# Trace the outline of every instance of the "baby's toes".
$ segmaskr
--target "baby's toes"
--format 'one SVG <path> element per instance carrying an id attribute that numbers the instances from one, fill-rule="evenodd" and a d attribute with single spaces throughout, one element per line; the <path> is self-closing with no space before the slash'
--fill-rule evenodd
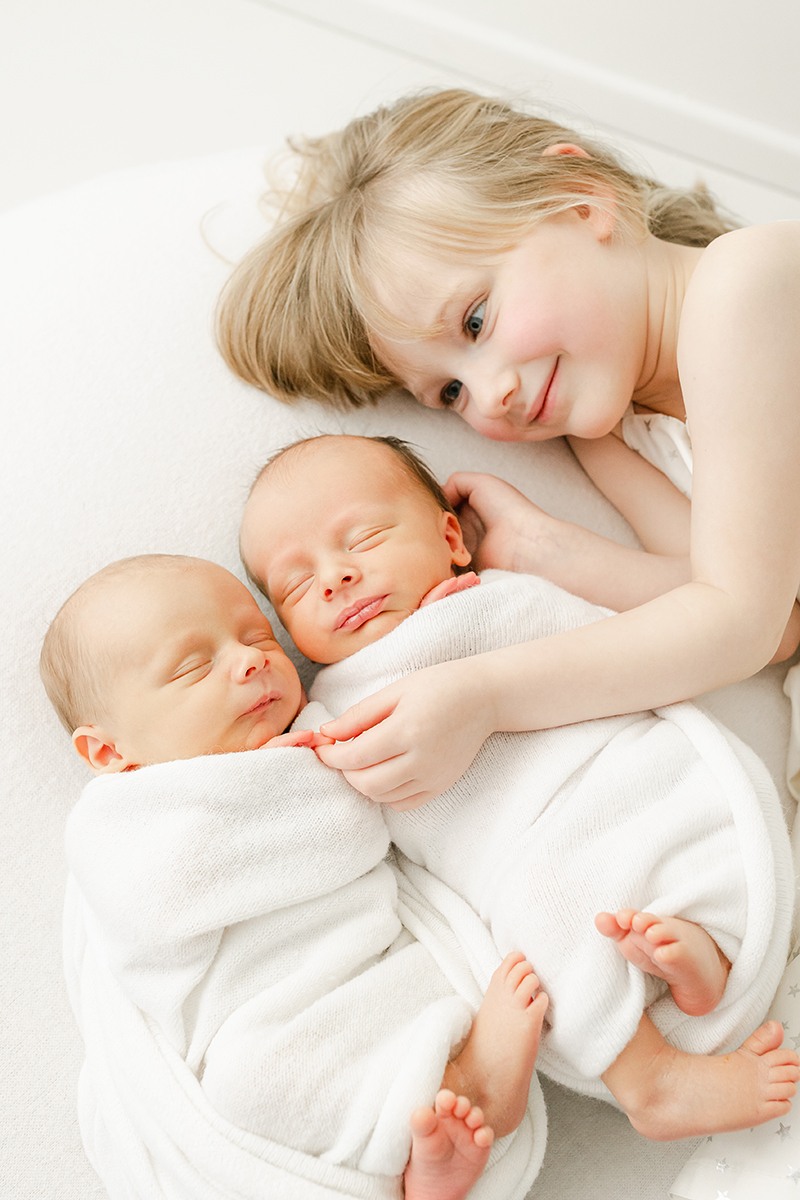
<path id="1" fill-rule="evenodd" d="M 531 970 L 521 981 L 516 990 L 516 996 L 526 1008 L 535 997 L 540 987 L 540 981 L 536 973 Z"/>
<path id="2" fill-rule="evenodd" d="M 618 909 L 615 915 L 617 921 L 621 928 L 629 932 L 634 926 L 635 920 L 643 915 L 633 908 Z"/>
<path id="3" fill-rule="evenodd" d="M 634 912 L 630 919 L 630 928 L 635 932 L 649 935 L 651 930 L 660 926 L 660 918 L 654 914 L 647 912 Z"/>
<path id="4" fill-rule="evenodd" d="M 482 1110 L 478 1106 L 473 1106 L 463 1119 L 465 1123 L 470 1129 L 475 1130 L 484 1124 L 484 1115 Z"/>
<path id="5" fill-rule="evenodd" d="M 458 1097 L 449 1089 L 441 1089 L 437 1094 L 435 1099 L 434 1106 L 435 1113 L 440 1116 L 447 1116 L 451 1115 L 456 1105 Z"/>
<path id="6" fill-rule="evenodd" d="M 473 1138 L 474 1145 L 482 1150 L 488 1150 L 492 1146 L 494 1138 L 493 1130 L 488 1126 L 484 1125 L 474 1131 Z"/>
<path id="7" fill-rule="evenodd" d="M 769 1082 L 781 1084 L 788 1083 L 795 1084 L 800 1078 L 800 1070 L 793 1064 L 784 1062 L 780 1062 L 771 1066 L 769 1070 Z"/>

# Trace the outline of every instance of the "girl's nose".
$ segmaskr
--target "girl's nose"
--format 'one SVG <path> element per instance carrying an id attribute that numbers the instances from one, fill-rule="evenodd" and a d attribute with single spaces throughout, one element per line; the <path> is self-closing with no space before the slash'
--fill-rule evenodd
<path id="1" fill-rule="evenodd" d="M 471 398 L 481 415 L 489 419 L 503 417 L 512 405 L 519 390 L 519 375 L 509 368 L 477 377 L 469 388 Z"/>

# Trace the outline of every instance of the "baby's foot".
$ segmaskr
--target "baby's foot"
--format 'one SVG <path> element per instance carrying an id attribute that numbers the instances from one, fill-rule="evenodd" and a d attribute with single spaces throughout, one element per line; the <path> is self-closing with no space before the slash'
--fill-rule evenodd
<path id="1" fill-rule="evenodd" d="M 615 940 L 624 957 L 641 970 L 664 979 L 678 1008 L 689 1015 L 703 1015 L 713 1010 L 722 998 L 731 964 L 707 932 L 695 923 L 676 917 L 660 918 L 652 914 L 624 908 L 615 914 L 599 913 L 595 919 L 596 928 L 605 936 Z"/>
<path id="2" fill-rule="evenodd" d="M 460 1094 L 469 1095 L 482 1108 L 497 1137 L 505 1136 L 517 1128 L 525 1112 L 548 999 L 539 989 L 539 980 L 531 966 L 520 952 L 511 952 L 494 973 L 463 1050 L 444 1072 L 444 1085 Z"/>
<path id="3" fill-rule="evenodd" d="M 652 1064 L 653 1070 L 640 1077 L 640 1083 L 627 1099 L 617 1095 L 635 1128 L 646 1137 L 656 1140 L 671 1140 L 754 1127 L 789 1112 L 800 1074 L 800 1060 L 795 1052 L 781 1047 L 783 1029 L 777 1021 L 771 1021 L 757 1029 L 738 1050 L 726 1055 L 690 1055 L 665 1043 Z"/>
<path id="4" fill-rule="evenodd" d="M 494 1137 L 492 1129 L 485 1124 L 483 1114 L 479 1108 L 471 1106 L 468 1099 L 443 1089 L 437 1095 L 434 1108 L 418 1108 L 411 1114 L 412 1150 L 404 1175 L 405 1200 L 463 1200 L 484 1169 Z"/>

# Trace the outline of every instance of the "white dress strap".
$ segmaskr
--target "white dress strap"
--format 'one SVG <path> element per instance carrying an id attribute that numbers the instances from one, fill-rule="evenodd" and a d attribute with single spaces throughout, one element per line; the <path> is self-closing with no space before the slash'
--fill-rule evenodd
<path id="1" fill-rule="evenodd" d="M 624 442 L 668 477 L 687 498 L 691 499 L 693 458 L 691 441 L 687 425 L 675 417 L 654 413 L 636 413 L 631 405 L 620 423 Z"/>

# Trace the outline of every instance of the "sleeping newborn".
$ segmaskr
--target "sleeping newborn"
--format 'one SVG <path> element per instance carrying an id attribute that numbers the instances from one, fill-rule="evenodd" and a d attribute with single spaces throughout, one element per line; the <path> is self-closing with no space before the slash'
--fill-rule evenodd
<path id="1" fill-rule="evenodd" d="M 591 1095 L 613 1095 L 639 1131 L 660 1140 L 753 1126 L 787 1111 L 798 1075 L 796 1054 L 779 1048 L 783 1031 L 773 1022 L 757 1030 L 785 967 L 794 884 L 787 834 L 773 787 L 761 763 L 690 704 L 650 713 L 634 714 L 540 732 L 499 734 L 489 739 L 464 778 L 430 804 L 405 813 L 384 809 L 393 841 L 413 863 L 439 877 L 477 911 L 500 948 L 520 945 L 551 997 L 550 1024 L 537 1064 L 556 1079 Z M 299 442 L 268 463 L 255 482 L 243 516 L 240 545 L 250 576 L 262 588 L 301 651 L 327 665 L 311 694 L 337 715 L 406 673 L 602 619 L 605 612 L 538 578 L 486 571 L 478 587 L 456 576 L 469 562 L 456 516 L 422 464 L 394 439 L 326 437 Z M 736 1053 L 716 1057 L 745 1039 Z"/>
<path id="2" fill-rule="evenodd" d="M 435 917 L 422 945 L 400 922 L 397 878 L 385 858 L 389 840 L 381 814 L 312 753 L 326 738 L 307 727 L 329 716 L 318 704 L 307 707 L 298 675 L 249 591 L 224 568 L 199 559 L 157 555 L 124 560 L 93 576 L 67 601 L 49 629 L 42 654 L 42 678 L 78 752 L 96 774 L 70 816 L 66 841 L 72 878 L 67 909 L 68 944 L 79 948 L 70 991 L 87 1047 L 82 1123 L 90 1157 L 112 1191 L 111 1176 L 166 1171 L 176 1149 L 188 1195 L 200 1194 L 195 1175 L 214 1142 L 200 1115 L 210 1102 L 215 1114 L 277 1146 L 276 1161 L 317 1183 L 351 1182 L 347 1172 L 403 1177 L 408 1200 L 461 1200 L 483 1172 L 495 1132 L 507 1136 L 524 1118 L 546 998 L 521 953 L 510 954 L 494 974 L 475 1021 L 452 979 L 470 970 Z M 490 1172 L 500 1190 L 523 1194 L 541 1150 L 530 1138 L 527 1152 Z M 238 1134 L 207 1170 L 232 1195 Z M 287 1182 L 271 1178 L 256 1194 L 294 1195 Z M 175 1053 L 191 1074 L 179 1075 L 176 1101 Z M 144 1143 L 128 1154 L 131 1126 Z M 486 1104 L 486 1115 L 463 1092 Z"/>

